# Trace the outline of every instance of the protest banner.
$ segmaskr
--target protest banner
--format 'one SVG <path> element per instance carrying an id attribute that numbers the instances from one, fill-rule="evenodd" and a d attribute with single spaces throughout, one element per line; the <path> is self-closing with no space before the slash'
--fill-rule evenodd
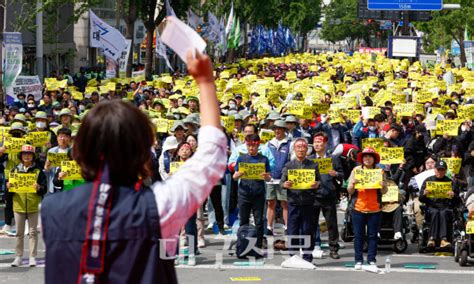
<path id="1" fill-rule="evenodd" d="M 170 174 L 172 174 L 176 173 L 179 168 L 185 163 L 183 162 L 171 162 L 170 165 Z"/>
<path id="2" fill-rule="evenodd" d="M 232 133 L 235 127 L 235 117 L 233 116 L 221 116 L 221 120 L 223 121 L 224 125 L 224 127 L 227 133 Z"/>
<path id="3" fill-rule="evenodd" d="M 61 171 L 66 173 L 66 175 L 63 180 L 78 180 L 82 179 L 81 169 L 77 163 L 77 162 L 73 160 L 69 160 L 67 161 L 63 160 L 61 163 Z"/>
<path id="4" fill-rule="evenodd" d="M 382 202 L 385 203 L 389 203 L 398 202 L 399 198 L 399 190 L 398 186 L 394 185 L 390 185 L 389 187 L 388 185 L 388 191 L 384 194 L 382 196 Z"/>
<path id="5" fill-rule="evenodd" d="M 313 169 L 291 169 L 293 170 L 288 170 L 288 181 L 290 181 L 293 183 L 291 187 L 291 189 L 300 190 L 306 190 L 311 189 L 312 184 L 315 182 L 315 170 Z"/>
<path id="6" fill-rule="evenodd" d="M 244 174 L 241 178 L 241 179 L 252 180 L 264 180 L 261 176 L 261 174 L 266 172 L 265 169 L 265 164 L 263 163 L 240 163 L 239 162 L 238 167 L 239 172 L 244 172 Z"/>
<path id="7" fill-rule="evenodd" d="M 50 137 L 49 132 L 45 131 L 38 131 L 36 132 L 31 132 L 27 133 L 26 137 L 27 143 L 32 145 L 36 147 L 41 147 L 45 145 L 50 141 Z"/>
<path id="8" fill-rule="evenodd" d="M 426 183 L 427 197 L 432 198 L 450 198 L 448 194 L 452 189 L 452 182 L 443 182 L 427 181 Z"/>
<path id="9" fill-rule="evenodd" d="M 169 124 L 167 119 L 157 119 L 155 120 L 156 132 L 159 133 L 168 133 L 169 129 Z"/>
<path id="10" fill-rule="evenodd" d="M 446 133 L 450 136 L 458 136 L 458 129 L 461 123 L 457 120 L 437 120 L 436 123 L 436 132 L 440 135 L 442 135 Z"/>
<path id="11" fill-rule="evenodd" d="M 331 157 L 327 158 L 323 158 L 315 159 L 312 160 L 318 164 L 318 169 L 320 174 L 329 174 L 329 171 L 333 170 L 332 163 L 332 158 Z"/>
<path id="12" fill-rule="evenodd" d="M 47 159 L 50 163 L 51 167 L 60 167 L 62 161 L 66 161 L 69 160 L 67 153 L 58 153 L 48 152 L 47 155 Z"/>
<path id="13" fill-rule="evenodd" d="M 447 165 L 449 171 L 454 174 L 459 174 L 461 167 L 462 162 L 462 158 L 441 158 L 441 160 L 445 161 Z"/>
<path id="14" fill-rule="evenodd" d="M 3 74 L 3 78 L 2 78 L 4 87 L 7 89 L 13 85 L 16 79 L 21 72 L 22 68 L 23 58 L 23 53 L 22 34 L 18 32 L 7 32 L 3 31 L 3 38 L 2 42 L 3 48 L 2 50 L 3 54 L 3 62 L 1 62 L 2 66 Z M 7 104 L 12 104 L 15 99 L 7 95 Z"/>
<path id="15" fill-rule="evenodd" d="M 266 143 L 275 137 L 275 133 L 274 132 L 270 130 L 262 129 L 259 134 L 261 141 L 262 145 L 264 143 Z"/>
<path id="16" fill-rule="evenodd" d="M 381 164 L 399 164 L 403 163 L 404 159 L 404 148 L 402 147 L 382 147 L 381 154 Z"/>
<path id="17" fill-rule="evenodd" d="M 355 186 L 356 189 L 378 189 L 382 188 L 382 184 L 381 183 L 383 180 L 383 170 L 379 169 L 357 169 L 355 173 L 355 177 L 358 181 Z"/>
<path id="18" fill-rule="evenodd" d="M 286 80 L 289 81 L 293 81 L 297 79 L 297 75 L 296 72 L 292 71 L 290 71 L 286 73 Z"/>
<path id="19" fill-rule="evenodd" d="M 289 113 L 295 116 L 300 117 L 304 116 L 305 103 L 302 101 L 291 101 L 287 104 L 286 109 L 287 109 L 287 113 Z"/>
<path id="20" fill-rule="evenodd" d="M 474 234 L 474 220 L 469 220 L 466 224 L 466 231 L 465 229 L 466 234 Z"/>
<path id="21" fill-rule="evenodd" d="M 362 107 L 362 114 L 364 119 L 372 119 L 376 116 L 375 115 L 380 113 L 380 108 L 376 107 Z"/>
<path id="22" fill-rule="evenodd" d="M 23 145 L 27 144 L 27 142 L 26 138 L 25 138 L 5 137 L 4 139 L 5 153 L 9 153 L 10 154 L 15 153 L 19 153 L 20 152 Z"/>
<path id="23" fill-rule="evenodd" d="M 38 76 L 18 76 L 14 82 L 13 85 L 6 88 L 6 92 L 8 97 L 6 101 L 12 101 L 16 99 L 17 95 L 21 93 L 28 94 L 33 94 L 35 101 L 39 101 L 42 97 L 42 91 L 43 87 L 40 80 Z"/>
<path id="24" fill-rule="evenodd" d="M 37 182 L 37 174 L 35 173 L 11 173 L 9 177 L 9 181 L 10 185 L 9 192 L 20 193 L 36 193 L 35 185 Z"/>
<path id="25" fill-rule="evenodd" d="M 365 149 L 366 147 L 370 147 L 374 148 L 377 153 L 381 153 L 383 146 L 383 139 L 381 138 L 366 138 L 362 139 L 362 149 Z"/>

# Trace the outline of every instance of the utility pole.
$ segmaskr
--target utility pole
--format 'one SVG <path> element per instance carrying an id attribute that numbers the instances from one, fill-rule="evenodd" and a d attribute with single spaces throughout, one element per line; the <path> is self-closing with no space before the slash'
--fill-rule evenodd
<path id="1" fill-rule="evenodd" d="M 3 87 L 3 34 L 6 28 L 6 20 L 7 12 L 6 14 L 7 6 L 7 0 L 0 0 L 0 105 L 3 105 L 5 102 L 5 95 Z"/>
<path id="2" fill-rule="evenodd" d="M 39 77 L 40 81 L 43 80 L 44 75 L 43 68 L 43 19 L 42 4 L 42 0 L 37 0 L 36 4 L 37 6 L 37 10 L 39 11 L 36 16 L 36 65 L 37 74 Z"/>

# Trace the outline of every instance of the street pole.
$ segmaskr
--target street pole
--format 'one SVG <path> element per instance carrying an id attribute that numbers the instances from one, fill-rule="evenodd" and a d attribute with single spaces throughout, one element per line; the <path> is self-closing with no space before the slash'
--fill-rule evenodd
<path id="1" fill-rule="evenodd" d="M 37 76 L 38 74 L 40 80 L 43 80 L 43 74 L 44 76 L 43 69 L 43 14 L 41 10 L 42 8 L 42 0 L 37 0 L 37 3 L 36 3 L 38 11 L 39 11 L 36 16 L 36 54 Z"/>
<path id="2" fill-rule="evenodd" d="M 0 3 L 0 56 L 0 105 L 4 105 L 5 101 L 5 95 L 3 87 L 3 34 L 6 28 L 6 19 L 7 13 L 6 15 L 7 5 L 7 0 L 1 0 Z"/>

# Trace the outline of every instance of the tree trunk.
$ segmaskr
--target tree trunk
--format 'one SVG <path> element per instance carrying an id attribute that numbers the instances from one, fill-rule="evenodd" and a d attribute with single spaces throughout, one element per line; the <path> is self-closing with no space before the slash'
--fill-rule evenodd
<path id="1" fill-rule="evenodd" d="M 464 67 L 466 66 L 467 60 L 465 50 L 464 44 L 464 40 L 462 37 L 460 41 L 459 40 L 460 52 L 460 56 L 461 66 Z"/>
<path id="2" fill-rule="evenodd" d="M 153 62 L 153 36 L 154 30 L 152 29 L 147 29 L 146 33 L 147 37 L 146 53 L 145 58 L 145 76 L 146 80 L 151 80 L 152 76 Z"/>
<path id="3" fill-rule="evenodd" d="M 131 77 L 132 71 L 133 58 L 134 50 L 134 27 L 135 21 L 131 22 L 126 24 L 126 39 L 130 39 L 131 40 L 129 57 L 127 61 L 126 73 L 126 77 Z"/>

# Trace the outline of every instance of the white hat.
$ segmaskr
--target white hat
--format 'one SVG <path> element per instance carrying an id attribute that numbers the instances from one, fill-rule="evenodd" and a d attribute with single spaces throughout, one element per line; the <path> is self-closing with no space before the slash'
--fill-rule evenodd
<path id="1" fill-rule="evenodd" d="M 177 149 L 179 143 L 178 142 L 175 136 L 171 136 L 167 137 L 163 144 L 163 148 L 162 150 L 163 152 L 167 151 L 171 149 Z"/>

